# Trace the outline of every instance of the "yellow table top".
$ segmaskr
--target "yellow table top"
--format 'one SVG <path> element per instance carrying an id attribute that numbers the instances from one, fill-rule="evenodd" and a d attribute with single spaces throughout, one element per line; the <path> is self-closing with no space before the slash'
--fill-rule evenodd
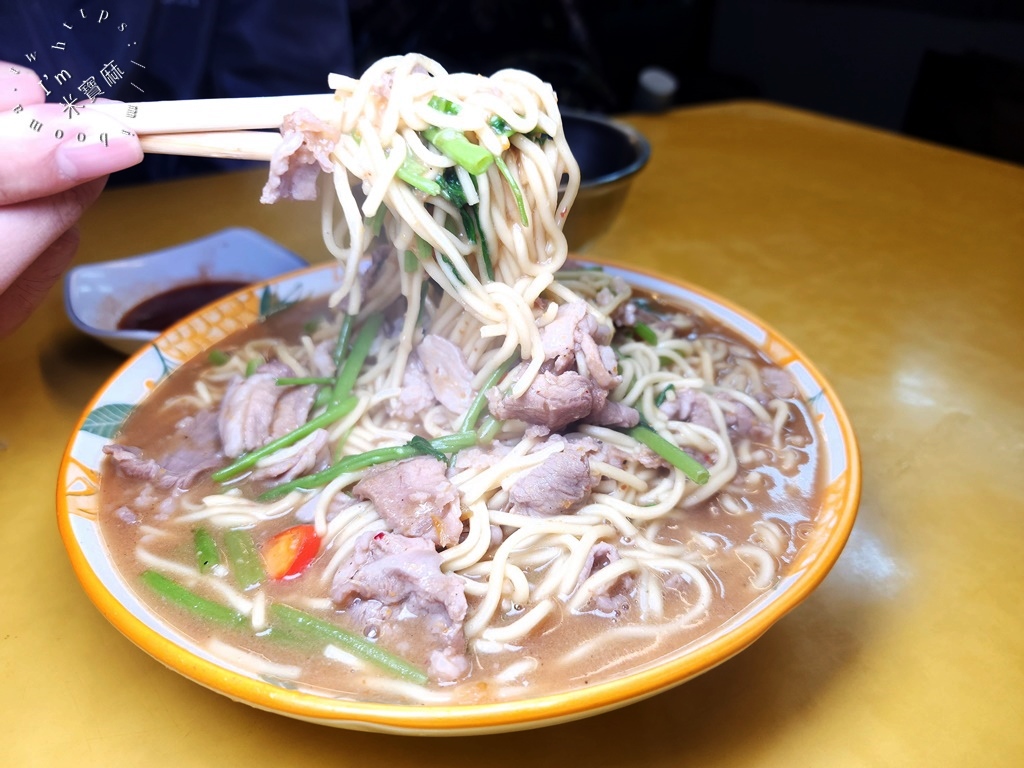
<path id="1" fill-rule="evenodd" d="M 860 516 L 845 553 L 817 592 L 748 650 L 698 679 L 644 702 L 594 718 L 520 734 L 432 740 L 331 730 L 251 709 L 189 682 L 133 647 L 91 606 L 72 573 L 55 526 L 54 496 L 59 459 L 80 410 L 122 358 L 77 332 L 64 315 L 58 289 L 28 323 L 0 345 L 0 464 L 3 609 L 0 613 L 0 763 L 7 765 L 294 765 L 517 765 L 914 766 L 1019 765 L 1024 758 L 1024 564 L 1024 344 L 1024 169 L 760 102 L 738 103 L 630 119 L 650 140 L 654 152 L 613 229 L 592 247 L 593 254 L 683 276 L 757 313 L 804 350 L 836 387 L 859 433 L 865 474 Z M 316 205 L 291 203 L 268 208 L 257 203 L 263 175 L 258 171 L 108 191 L 83 221 L 79 262 L 121 257 L 179 243 L 230 226 L 252 226 L 313 261 L 324 261 Z"/>

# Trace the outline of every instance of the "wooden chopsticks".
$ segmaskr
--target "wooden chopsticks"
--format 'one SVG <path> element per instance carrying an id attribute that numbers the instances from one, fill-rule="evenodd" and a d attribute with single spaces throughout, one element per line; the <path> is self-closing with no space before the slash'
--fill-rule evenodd
<path id="1" fill-rule="evenodd" d="M 275 150 L 281 143 L 281 135 L 274 131 L 243 131 L 176 133 L 143 135 L 139 137 L 142 148 L 145 153 L 201 157 L 209 157 L 269 161 Z"/>
<path id="2" fill-rule="evenodd" d="M 306 109 L 322 120 L 333 121 L 340 119 L 340 102 L 331 94 L 321 94 L 266 97 L 91 104 L 88 109 L 111 115 L 138 134 L 144 151 L 151 153 L 262 160 L 269 160 L 281 138 L 279 133 L 262 131 L 256 129 L 279 128 L 285 116 L 301 108 Z"/>

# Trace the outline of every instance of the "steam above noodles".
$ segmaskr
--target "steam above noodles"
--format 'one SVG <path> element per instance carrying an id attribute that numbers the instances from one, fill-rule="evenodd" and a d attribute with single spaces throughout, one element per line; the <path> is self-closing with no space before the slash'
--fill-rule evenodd
<path id="1" fill-rule="evenodd" d="M 288 118 L 263 199 L 315 197 L 319 177 L 325 241 L 342 268 L 327 314 L 314 307 L 287 309 L 225 347 L 216 365 L 194 360 L 173 374 L 132 418 L 107 452 L 104 523 L 132 571 L 164 602 L 193 610 L 210 602 L 235 628 L 208 646 L 213 654 L 235 645 L 231 663 L 341 695 L 421 702 L 474 700 L 482 680 L 490 697 L 530 695 L 568 685 L 581 663 L 588 681 L 621 674 L 711 630 L 776 581 L 799 547 L 799 526 L 809 524 L 820 488 L 813 453 L 815 434 L 791 379 L 742 340 L 685 308 L 660 303 L 607 272 L 568 264 L 562 226 L 580 182 L 550 87 L 524 72 L 504 71 L 489 77 L 447 74 L 435 61 L 413 55 L 382 60 L 357 80 L 334 76 L 340 117 L 329 124 L 301 112 Z M 311 633 L 320 626 L 312 650 L 281 649 L 266 636 Z M 182 541 L 194 539 L 198 555 L 182 560 Z M 390 674 L 366 675 L 376 663 Z"/>

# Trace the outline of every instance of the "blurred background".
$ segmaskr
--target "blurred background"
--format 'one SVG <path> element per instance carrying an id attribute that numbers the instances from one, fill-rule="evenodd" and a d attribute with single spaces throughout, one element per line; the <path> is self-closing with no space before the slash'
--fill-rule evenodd
<path id="1" fill-rule="evenodd" d="M 64 69 L 74 76 L 62 85 L 84 94 L 77 81 L 117 60 L 124 76 L 106 86 L 103 96 L 133 100 L 295 93 L 323 90 L 327 70 L 356 74 L 381 56 L 414 51 L 433 56 L 449 69 L 488 73 L 503 67 L 527 68 L 553 83 L 564 106 L 612 114 L 738 99 L 765 99 L 895 131 L 1015 163 L 1024 163 L 1024 2 L 1020 0 L 517 0 L 513 4 L 476 0 L 261 0 L 45 0 L 0 10 L 0 57 L 28 64 L 52 79 Z M 120 179 L 130 181 L 210 170 L 209 161 L 153 157 Z"/>
<path id="2" fill-rule="evenodd" d="M 405 0 L 353 0 L 355 47 L 359 66 L 396 50 L 421 50 L 458 69 L 488 71 L 501 66 L 527 67 L 557 84 L 562 103 L 600 111 L 623 112 L 660 102 L 647 96 L 638 82 L 642 70 L 653 66 L 672 75 L 676 85 L 670 103 L 682 105 L 738 98 L 764 98 L 1024 163 L 1024 2 L 1016 0 L 522 0 L 515 3 L 466 3 L 462 0 L 435 0 L 430 16 L 409 11 L 418 6 Z M 536 20 L 528 26 L 516 23 L 522 17 Z"/>

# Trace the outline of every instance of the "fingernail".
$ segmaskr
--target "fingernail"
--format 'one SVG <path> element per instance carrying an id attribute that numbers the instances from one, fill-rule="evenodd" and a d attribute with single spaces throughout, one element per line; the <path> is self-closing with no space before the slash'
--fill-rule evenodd
<path id="1" fill-rule="evenodd" d="M 81 132 L 86 136 L 85 141 L 80 141 L 77 134 L 62 141 L 56 152 L 57 169 L 67 178 L 77 181 L 85 181 L 133 166 L 143 160 L 143 153 L 137 135 L 123 133 L 120 125 L 112 121 L 102 121 L 109 124 L 104 131 L 102 124 L 93 125 L 90 130 Z"/>

